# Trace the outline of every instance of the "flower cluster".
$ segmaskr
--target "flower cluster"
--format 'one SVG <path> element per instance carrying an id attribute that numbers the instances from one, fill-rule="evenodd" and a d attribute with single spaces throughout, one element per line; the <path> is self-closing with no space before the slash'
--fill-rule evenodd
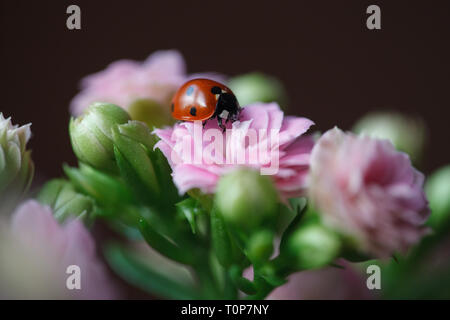
<path id="1" fill-rule="evenodd" d="M 293 289 L 289 285 L 282 291 L 287 279 L 303 278 L 293 274 L 304 270 L 310 276 L 314 270 L 348 263 L 342 259 L 365 261 L 375 258 L 388 258 L 396 254 L 406 255 L 430 230 L 426 225 L 430 211 L 424 189 L 424 175 L 413 167 L 407 154 L 397 150 L 389 141 L 370 136 L 347 133 L 335 128 L 321 134 L 311 134 L 312 121 L 304 117 L 285 115 L 273 97 L 282 99 L 284 90 L 278 81 L 255 74 L 231 79 L 231 84 L 249 104 L 243 105 L 235 119 L 225 122 L 225 131 L 215 120 L 175 122 L 170 117 L 169 100 L 178 87 L 191 77 L 186 74 L 183 58 L 177 51 L 159 51 L 141 63 L 126 60 L 113 63 L 106 70 L 83 79 L 81 92 L 72 100 L 69 130 L 72 147 L 79 162 L 78 167 L 63 166 L 66 178 L 51 180 L 42 187 L 35 200 L 29 200 L 16 209 L 0 243 L 0 284 L 23 288 L 14 275 L 14 262 L 34 267 L 38 278 L 48 280 L 52 274 L 64 274 L 68 265 L 78 265 L 84 274 L 79 295 L 65 292 L 63 277 L 58 277 L 46 292 L 45 297 L 94 298 L 115 298 L 116 293 L 97 254 L 94 241 L 88 228 L 99 219 L 121 236 L 152 248 L 159 256 L 144 254 L 126 242 L 108 242 L 102 253 L 114 272 L 132 284 L 159 296 L 175 299 L 218 298 L 235 299 L 245 294 L 250 299 L 264 299 L 278 286 L 273 297 L 287 297 Z M 30 136 L 29 126 L 14 126 L 0 114 L 0 192 L 10 189 L 20 193 L 27 189 L 32 177 L 33 165 L 26 144 Z M 434 207 L 442 213 L 430 220 L 433 227 L 441 233 L 449 223 L 448 201 L 435 201 Z M 436 177 L 428 190 L 445 190 L 440 186 L 447 182 L 448 170 Z M 209 93 L 220 99 L 220 88 Z M 394 130 L 397 138 L 404 132 Z"/>

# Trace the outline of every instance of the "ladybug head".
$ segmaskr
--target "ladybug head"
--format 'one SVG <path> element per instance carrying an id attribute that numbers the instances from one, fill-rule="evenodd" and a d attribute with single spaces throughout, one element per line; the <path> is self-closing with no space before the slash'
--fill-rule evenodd
<path id="1" fill-rule="evenodd" d="M 220 87 L 216 86 L 215 86 L 211 88 L 211 93 L 216 94 L 222 94 L 222 89 Z"/>

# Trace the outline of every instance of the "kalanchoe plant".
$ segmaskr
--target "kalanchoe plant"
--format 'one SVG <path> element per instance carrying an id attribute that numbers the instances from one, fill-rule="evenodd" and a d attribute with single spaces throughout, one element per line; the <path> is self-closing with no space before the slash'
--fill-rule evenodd
<path id="1" fill-rule="evenodd" d="M 314 123 L 307 118 L 286 116 L 275 101 L 285 105 L 285 92 L 279 80 L 256 73 L 232 78 L 228 83 L 243 104 L 238 121 L 225 123 L 226 132 L 219 128 L 216 121 L 174 123 L 170 116 L 170 97 L 182 83 L 193 77 L 186 74 L 182 57 L 176 50 L 154 53 L 145 62 L 123 61 L 112 64 L 104 71 L 84 79 L 81 93 L 72 101 L 69 131 L 73 150 L 78 159 L 78 166 L 64 165 L 65 178 L 51 180 L 41 188 L 35 197 L 41 204 L 32 201 L 19 208 L 20 223 L 28 233 L 35 229 L 38 249 L 45 252 L 49 240 L 52 253 L 47 260 L 54 266 L 79 257 L 95 278 L 90 283 L 90 295 L 105 297 L 112 296 L 94 280 L 103 280 L 101 265 L 95 256 L 93 241 L 85 228 L 100 219 L 121 235 L 122 242 L 109 242 L 101 248 L 113 271 L 130 283 L 159 297 L 175 299 L 264 299 L 275 289 L 284 285 L 294 273 L 340 266 L 343 259 L 360 262 L 377 260 L 383 265 L 388 283 L 386 296 L 397 297 L 396 285 L 405 281 L 405 275 L 415 272 L 415 265 L 449 228 L 448 183 L 448 167 L 436 172 L 427 184 L 427 193 L 437 214 L 427 221 L 430 210 L 423 188 L 424 176 L 411 165 L 408 155 L 395 149 L 394 145 L 419 159 L 421 150 L 404 136 L 403 118 L 370 117 L 356 125 L 357 130 L 371 135 L 356 135 L 334 128 L 316 139 L 308 132 Z M 10 190 L 22 194 L 28 187 L 34 171 L 26 144 L 30 136 L 29 126 L 14 126 L 0 114 L 0 199 L 8 198 Z M 136 244 L 152 247 L 151 253 L 136 250 Z M 380 130 L 395 145 L 376 137 Z M 390 264 L 388 260 L 395 255 L 400 264 Z M 422 143 L 422 131 L 415 139 Z M 46 238 L 47 227 L 52 230 Z M 40 225 L 33 229 L 33 221 Z M 77 256 L 69 252 L 74 248 Z"/>
<path id="2" fill-rule="evenodd" d="M 19 197 L 25 193 L 31 184 L 34 172 L 34 165 L 31 156 L 31 151 L 26 149 L 26 145 L 31 136 L 30 124 L 22 126 L 13 125 L 10 118 L 5 119 L 2 113 L 0 113 L 0 201 L 4 210 L 9 210 L 9 206 L 14 206 Z"/>
<path id="3" fill-rule="evenodd" d="M 216 121 L 197 127 L 191 122 L 152 131 L 146 123 L 131 119 L 125 110 L 113 104 L 93 103 L 80 117 L 71 120 L 70 131 L 72 145 L 80 163 L 78 168 L 64 167 L 68 180 L 53 180 L 43 188 L 38 197 L 41 202 L 52 207 L 56 218 L 61 221 L 77 216 L 101 219 L 133 241 L 144 241 L 167 260 L 182 266 L 193 275 L 188 283 L 174 275 L 165 273 L 127 245 L 110 244 L 105 251 L 107 260 L 116 272 L 134 285 L 166 298 L 234 299 L 240 297 L 251 299 L 265 298 L 273 289 L 284 284 L 292 273 L 334 265 L 336 259 L 343 257 L 360 261 L 404 251 L 427 232 L 423 225 L 428 211 L 422 188 L 421 175 L 411 167 L 407 156 L 396 151 L 391 144 L 371 138 L 360 138 L 334 129 L 324 135 L 314 147 L 313 138 L 303 135 L 313 123 L 307 118 L 285 117 L 277 104 L 255 104 L 244 108 L 239 122 L 227 125 L 231 136 L 219 129 Z M 216 138 L 224 142 L 214 154 L 206 153 L 195 144 L 197 130 L 202 133 L 212 129 L 218 129 Z M 359 209 L 368 210 L 380 203 L 383 196 L 398 205 L 365 221 L 357 215 Z M 269 129 L 278 133 L 277 139 L 249 141 L 237 133 Z M 250 161 L 250 152 L 266 145 L 272 153 L 257 164 Z M 225 155 L 229 146 L 244 154 L 243 162 L 238 165 L 226 162 Z M 414 239 L 402 237 L 402 230 L 392 230 L 399 219 L 405 219 L 408 234 L 416 233 Z M 374 218 L 385 227 L 392 221 L 392 229 L 367 231 Z M 245 277 L 245 270 L 252 267 L 253 277 Z M 179 147 L 187 140 L 189 153 Z M 359 149 L 366 149 L 365 158 L 360 157 Z M 389 177 L 380 176 L 380 170 L 389 172 Z M 200 162 L 192 162 L 192 158 L 200 155 Z M 352 200 L 355 196 L 362 197 L 356 204 Z M 209 144 L 203 140 L 201 146 L 206 148 Z M 308 204 L 307 195 L 314 201 Z M 356 189 L 360 192 L 351 198 Z"/>

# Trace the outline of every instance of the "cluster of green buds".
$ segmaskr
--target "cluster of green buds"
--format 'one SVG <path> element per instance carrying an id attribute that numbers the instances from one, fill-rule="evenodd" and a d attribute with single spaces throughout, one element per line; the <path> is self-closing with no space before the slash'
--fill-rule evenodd
<path id="1" fill-rule="evenodd" d="M 310 214 L 306 217 L 306 199 L 302 198 L 292 199 L 287 204 L 280 203 L 279 197 L 271 179 L 267 176 L 263 176 L 257 171 L 249 169 L 238 169 L 222 177 L 217 187 L 214 204 L 215 208 L 212 214 L 212 231 L 216 254 L 224 267 L 229 268 L 231 277 L 237 287 L 252 298 L 262 298 L 275 287 L 285 283 L 287 275 L 297 271 L 320 268 L 331 264 L 341 253 L 341 239 L 335 232 L 322 225 L 316 215 Z M 249 265 L 253 265 L 254 277 L 253 282 L 242 276 L 242 272 Z M 236 254 L 236 248 L 240 249 L 242 255 Z M 277 249 L 278 239 L 282 241 Z"/>
<path id="2" fill-rule="evenodd" d="M 93 197 L 102 203 L 103 207 L 107 206 L 131 203 L 135 200 L 141 203 L 159 207 L 163 207 L 172 199 L 178 196 L 170 178 L 170 170 L 162 154 L 153 150 L 156 139 L 147 124 L 136 120 L 132 120 L 128 113 L 123 109 L 116 105 L 104 103 L 94 103 L 79 117 L 70 121 L 69 131 L 73 149 L 80 162 L 80 169 L 66 168 L 66 173 L 77 189 Z M 108 190 L 107 195 L 101 190 Z M 118 197 L 111 197 L 112 193 Z"/>
<path id="3" fill-rule="evenodd" d="M 5 202 L 9 202 L 9 206 L 13 206 L 18 199 L 28 190 L 32 180 L 34 172 L 34 165 L 31 156 L 31 152 L 26 149 L 26 145 L 31 136 L 30 124 L 22 126 L 13 125 L 10 118 L 5 119 L 2 113 L 0 113 L 0 200 L 3 208 L 9 207 Z"/>

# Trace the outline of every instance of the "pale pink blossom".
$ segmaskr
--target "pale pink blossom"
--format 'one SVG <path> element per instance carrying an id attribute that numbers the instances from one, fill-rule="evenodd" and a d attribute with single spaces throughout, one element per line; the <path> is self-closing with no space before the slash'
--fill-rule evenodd
<path id="1" fill-rule="evenodd" d="M 81 299 L 110 299 L 117 298 L 115 286 L 111 283 L 105 266 L 98 258 L 94 240 L 80 220 L 72 220 L 63 225 L 59 225 L 48 206 L 44 206 L 33 200 L 28 200 L 19 207 L 13 214 L 10 228 L 3 231 L 10 236 L 3 237 L 0 247 L 0 252 L 2 263 L 0 263 L 0 283 L 2 288 L 0 295 L 15 298 L 22 298 Z M 73 265 L 78 266 L 80 270 L 81 289 L 69 290 L 66 285 L 67 278 L 71 275 L 66 273 L 68 267 Z"/>
<path id="2" fill-rule="evenodd" d="M 185 122 L 176 124 L 172 127 L 154 130 L 161 140 L 156 144 L 155 148 L 159 148 L 167 158 L 173 170 L 173 179 L 181 194 L 196 187 L 205 193 L 213 193 L 220 177 L 239 166 L 249 167 L 260 170 L 265 169 L 274 173 L 264 173 L 270 174 L 283 200 L 302 195 L 306 187 L 305 182 L 309 166 L 310 151 L 313 145 L 313 138 L 301 136 L 314 124 L 311 120 L 305 118 L 290 116 L 285 116 L 276 103 L 258 103 L 244 107 L 237 122 L 226 124 L 227 129 L 224 133 L 219 129 L 216 119 L 209 120 L 203 129 L 201 123 Z M 244 156 L 242 162 L 230 161 L 238 149 Z M 211 144 L 222 140 L 221 148 L 209 153 Z M 245 136 L 252 131 L 257 134 L 257 138 L 252 140 Z M 191 146 L 191 152 L 185 152 L 186 140 Z M 211 130 L 217 135 L 213 138 L 208 139 L 208 134 Z M 267 152 L 258 153 L 262 150 L 267 150 Z M 195 133 L 200 131 L 200 137 Z"/>
<path id="3" fill-rule="evenodd" d="M 354 239 L 358 243 L 361 250 L 379 257 L 387 257 L 398 251 L 404 253 L 410 246 L 418 242 L 427 231 L 424 224 L 430 212 L 423 189 L 424 175 L 413 168 L 407 154 L 397 151 L 389 141 L 376 139 L 365 136 L 357 136 L 335 128 L 325 133 L 317 142 L 311 154 L 311 172 L 309 182 L 309 194 L 314 204 L 323 217 L 325 222 Z"/>
<path id="4" fill-rule="evenodd" d="M 318 270 L 309 270 L 296 273 L 289 276 L 287 283 L 275 289 L 271 293 L 267 298 L 269 300 L 339 300 L 368 299 L 375 298 L 366 285 L 366 279 L 350 266 L 348 264 L 344 269 L 340 269 L 333 267 L 329 267 Z"/>
<path id="5" fill-rule="evenodd" d="M 337 262 L 344 268 L 328 267 L 318 270 L 308 270 L 295 273 L 290 275 L 286 284 L 276 288 L 268 295 L 266 299 L 271 300 L 335 300 L 364 299 L 370 299 L 375 297 L 366 286 L 366 279 L 357 268 L 356 266 L 342 259 Z M 253 279 L 253 272 L 252 268 L 247 268 L 244 273 L 244 277 L 251 280 Z"/>
<path id="6" fill-rule="evenodd" d="M 191 78 L 199 76 L 212 78 L 222 80 L 222 76 L 215 74 L 207 74 L 187 75 L 185 63 L 181 54 L 175 50 L 167 50 L 163 51 L 157 51 L 150 55 L 145 61 L 141 62 L 130 60 L 119 60 L 112 63 L 104 70 L 94 74 L 89 75 L 82 79 L 81 86 L 81 90 L 73 99 L 70 106 L 71 113 L 78 117 L 92 102 L 103 102 L 116 104 L 126 109 L 136 100 L 149 99 L 168 107 L 171 99 L 178 87 Z"/>

